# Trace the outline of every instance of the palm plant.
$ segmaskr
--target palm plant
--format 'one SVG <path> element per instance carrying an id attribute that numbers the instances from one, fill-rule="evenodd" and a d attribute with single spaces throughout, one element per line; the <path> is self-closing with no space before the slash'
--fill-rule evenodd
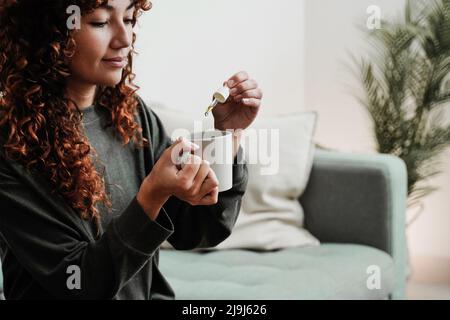
<path id="1" fill-rule="evenodd" d="M 450 144 L 450 124 L 445 121 L 444 112 L 449 110 L 450 90 L 450 0 L 418 0 L 407 1 L 404 18 L 393 22 L 382 21 L 381 28 L 370 32 L 370 38 L 375 50 L 373 57 L 361 59 L 358 63 L 358 72 L 362 82 L 364 95 L 358 99 L 367 109 L 373 121 L 375 136 L 379 152 L 393 154 L 403 159 L 406 164 L 408 173 L 408 206 L 418 205 L 421 199 L 437 189 L 427 183 L 427 179 L 440 173 L 439 165 L 440 155 Z"/>

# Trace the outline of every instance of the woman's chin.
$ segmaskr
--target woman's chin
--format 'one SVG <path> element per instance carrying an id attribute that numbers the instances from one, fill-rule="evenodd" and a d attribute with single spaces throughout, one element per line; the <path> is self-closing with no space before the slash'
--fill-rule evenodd
<path id="1" fill-rule="evenodd" d="M 97 84 L 108 87 L 114 87 L 118 84 L 120 83 L 122 77 L 121 75 L 119 76 L 112 76 L 105 78 L 98 82 L 101 82 Z"/>

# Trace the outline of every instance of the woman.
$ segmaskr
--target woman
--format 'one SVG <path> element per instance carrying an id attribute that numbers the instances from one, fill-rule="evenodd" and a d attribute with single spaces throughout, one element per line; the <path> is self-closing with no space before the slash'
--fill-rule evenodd
<path id="1" fill-rule="evenodd" d="M 132 70 L 134 35 L 133 28 L 140 13 L 149 10 L 152 5 L 146 0 L 0 0 L 0 163 L 0 245 L 4 282 L 4 291 L 6 299 L 173 299 L 175 294 L 158 269 L 159 246 L 167 239 L 177 250 L 215 246 L 228 236 L 236 220 L 247 181 L 246 166 L 237 162 L 240 134 L 234 134 L 233 189 L 218 194 L 217 179 L 207 163 L 193 156 L 181 170 L 172 162 L 171 153 L 196 147 L 181 139 L 172 144 L 157 116 L 143 102 L 136 93 Z M 216 129 L 246 129 L 258 114 L 262 94 L 256 83 L 244 72 L 239 72 L 226 81 L 231 89 L 231 97 L 213 110 Z M 74 8 L 79 8 L 81 13 L 79 28 L 68 28 L 78 24 L 69 13 Z"/>

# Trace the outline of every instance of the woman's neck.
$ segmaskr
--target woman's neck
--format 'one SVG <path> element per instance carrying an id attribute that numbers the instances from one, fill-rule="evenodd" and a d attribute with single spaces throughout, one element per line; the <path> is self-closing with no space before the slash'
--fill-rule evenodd
<path id="1" fill-rule="evenodd" d="M 72 80 L 68 80 L 66 90 L 66 94 L 67 98 L 75 102 L 78 108 L 82 110 L 92 105 L 93 105 L 95 97 L 96 89 L 97 85 L 82 83 Z"/>

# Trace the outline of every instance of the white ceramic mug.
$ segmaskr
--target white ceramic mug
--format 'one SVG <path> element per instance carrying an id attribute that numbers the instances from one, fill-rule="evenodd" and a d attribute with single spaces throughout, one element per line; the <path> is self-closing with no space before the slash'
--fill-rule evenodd
<path id="1" fill-rule="evenodd" d="M 208 161 L 218 180 L 219 184 L 219 192 L 225 191 L 232 188 L 233 180 L 233 148 L 232 133 L 227 131 L 212 130 L 197 132 L 192 133 L 187 139 L 201 147 L 193 153 L 203 159 Z"/>

